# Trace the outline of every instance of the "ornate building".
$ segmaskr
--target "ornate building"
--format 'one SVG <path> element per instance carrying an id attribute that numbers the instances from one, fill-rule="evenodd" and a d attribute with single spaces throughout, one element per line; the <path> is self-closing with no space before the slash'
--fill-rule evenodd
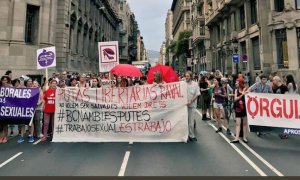
<path id="1" fill-rule="evenodd" d="M 17 77 L 23 74 L 28 74 L 34 77 L 40 77 L 44 74 L 44 70 L 36 70 L 36 50 L 45 47 L 56 46 L 57 60 L 57 67 L 49 69 L 50 73 L 64 70 L 80 72 L 98 72 L 98 42 L 103 41 L 118 41 L 120 20 L 118 16 L 118 0 L 53 0 L 49 1 L 41 0 L 0 0 L 0 7 L 1 22 L 0 27 L 0 56 L 2 65 L 0 69 L 2 73 L 9 69 L 13 71 L 13 76 Z"/>
<path id="2" fill-rule="evenodd" d="M 57 67 L 57 71 L 65 70 L 81 72 L 98 72 L 99 63 L 98 42 L 105 41 L 118 41 L 119 33 L 119 25 L 120 21 L 117 14 L 116 7 L 112 7 L 112 2 L 108 0 L 59 0 L 58 2 L 57 15 L 57 26 L 56 37 L 57 57 L 58 62 Z"/>
<path id="3" fill-rule="evenodd" d="M 50 1 L 36 0 L 28 0 L 24 1 L 12 0 L 0 0 L 0 53 L 1 65 L 0 70 L 3 75 L 8 69 L 13 71 L 13 77 L 19 77 L 23 74 L 29 74 L 36 78 L 40 78 L 44 71 L 38 71 L 36 63 L 36 50 L 43 47 L 50 46 L 54 46 L 56 41 L 57 15 L 57 6 L 60 1 L 54 0 Z"/>
<path id="4" fill-rule="evenodd" d="M 173 0 L 171 8 L 171 10 L 173 14 L 173 29 L 172 34 L 174 39 L 172 40 L 177 41 L 181 32 L 187 30 L 192 30 L 191 21 L 191 12 L 190 10 L 192 2 L 191 0 Z M 173 54 L 172 61 L 172 67 L 176 70 L 182 72 L 186 71 L 187 67 L 187 57 L 175 57 Z"/>
<path id="5" fill-rule="evenodd" d="M 299 84 L 300 74 L 299 75 L 300 62 L 300 0 L 272 0 L 268 1 L 262 0 L 215 0 L 217 1 L 208 0 L 209 7 L 210 11 L 207 15 L 206 24 L 210 30 L 211 38 L 210 37 L 211 44 L 210 48 L 212 53 L 212 68 L 221 70 L 224 72 L 234 73 L 239 72 L 250 72 L 253 78 L 256 72 L 264 71 L 265 73 L 276 72 L 281 76 L 291 73 L 295 76 Z M 237 53 L 241 59 L 236 66 L 232 61 L 232 57 L 233 53 Z"/>
<path id="6" fill-rule="evenodd" d="M 192 1 L 191 10 L 191 19 L 193 32 L 192 41 L 192 71 L 198 73 L 202 71 L 206 71 L 207 69 L 211 69 L 210 65 L 211 63 L 211 58 L 209 53 L 205 53 L 210 50 L 209 49 L 209 33 L 208 29 L 205 25 L 205 14 L 208 10 L 207 6 L 207 2 L 204 0 L 194 0 Z"/>

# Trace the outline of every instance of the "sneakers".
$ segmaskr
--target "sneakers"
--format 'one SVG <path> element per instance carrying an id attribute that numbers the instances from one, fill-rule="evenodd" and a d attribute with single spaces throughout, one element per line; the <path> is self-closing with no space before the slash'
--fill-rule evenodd
<path id="1" fill-rule="evenodd" d="M 43 136 L 41 139 L 42 142 L 47 141 L 47 136 Z"/>
<path id="2" fill-rule="evenodd" d="M 231 133 L 230 129 L 227 129 L 227 135 L 231 135 Z"/>
<path id="3" fill-rule="evenodd" d="M 29 140 L 28 141 L 29 143 L 33 143 L 34 141 L 34 137 L 33 136 L 29 136 Z"/>
<path id="4" fill-rule="evenodd" d="M 220 128 L 215 132 L 217 133 L 222 132 L 222 128 Z"/>
<path id="5" fill-rule="evenodd" d="M 16 142 L 20 143 L 24 142 L 24 137 L 23 136 L 19 136 L 18 141 Z"/>
<path id="6" fill-rule="evenodd" d="M 189 136 L 188 139 L 188 141 L 192 142 L 196 142 L 197 140 L 197 138 L 196 137 L 192 138 Z"/>

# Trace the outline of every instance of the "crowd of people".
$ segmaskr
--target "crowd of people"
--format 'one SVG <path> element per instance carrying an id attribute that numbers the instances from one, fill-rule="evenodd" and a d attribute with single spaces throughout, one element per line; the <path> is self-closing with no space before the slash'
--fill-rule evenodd
<path id="1" fill-rule="evenodd" d="M 262 73 L 258 74 L 254 83 L 252 83 L 249 74 L 229 75 L 224 75 L 218 70 L 214 72 L 197 74 L 187 71 L 179 80 L 186 81 L 188 88 L 187 94 L 188 98 L 187 106 L 188 108 L 188 115 L 189 135 L 188 140 L 193 142 L 197 140 L 194 133 L 196 124 L 194 115 L 196 109 L 199 108 L 202 110 L 202 121 L 215 120 L 218 128 L 216 133 L 222 132 L 222 126 L 226 127 L 226 132 L 229 136 L 232 132 L 229 128 L 229 119 L 235 119 L 235 137 L 230 143 L 239 143 L 241 130 L 243 135 L 243 142 L 248 143 L 248 129 L 247 114 L 245 104 L 245 95 L 250 92 L 263 93 L 290 94 L 295 94 L 299 91 L 292 75 L 288 75 L 281 79 L 276 73 L 272 73 L 268 76 Z M 26 76 L 21 76 L 20 78 L 12 79 L 12 71 L 7 71 L 5 75 L 1 77 L 0 86 L 6 87 L 25 88 L 39 88 L 39 98 L 36 111 L 32 120 L 29 125 L 14 125 L 0 120 L 0 143 L 7 143 L 9 136 L 14 136 L 14 131 L 16 126 L 18 127 L 18 138 L 17 142 L 21 143 L 25 141 L 24 135 L 28 126 L 28 142 L 32 143 L 37 139 L 41 139 L 41 141 L 45 141 L 52 136 L 52 131 L 54 127 L 55 99 L 55 92 L 57 87 L 63 88 L 68 87 L 84 87 L 89 88 L 112 87 L 126 87 L 138 85 L 143 85 L 147 84 L 147 77 L 143 76 L 139 78 L 125 77 L 112 75 L 107 73 L 103 74 L 87 74 L 69 73 L 65 71 L 61 73 L 53 73 L 51 78 L 47 81 L 45 77 L 41 84 L 36 80 Z M 165 83 L 163 80 L 162 74 L 158 72 L 154 74 L 154 85 Z M 283 140 L 289 137 L 285 134 L 279 134 Z M 261 135 L 264 133 L 259 131 L 257 135 Z M 228 112 L 232 109 L 233 113 Z"/>
<path id="2" fill-rule="evenodd" d="M 24 75 L 16 79 L 12 79 L 12 71 L 8 70 L 1 78 L 0 87 L 29 88 L 39 88 L 39 98 L 34 116 L 30 124 L 28 125 L 22 124 L 18 124 L 18 138 L 17 142 L 21 143 L 25 141 L 24 135 L 26 132 L 26 126 L 28 133 L 28 142 L 33 143 L 37 139 L 41 139 L 41 141 L 46 141 L 49 137 L 52 138 L 54 126 L 55 100 L 55 94 L 57 87 L 61 88 L 72 87 L 98 88 L 105 87 L 126 87 L 140 85 L 147 85 L 147 76 L 137 77 L 118 76 L 107 73 L 101 74 L 85 74 L 73 73 L 71 74 L 66 71 L 59 73 L 53 73 L 51 78 L 47 81 L 45 77 L 41 83 L 41 84 L 36 80 Z M 0 143 L 8 143 L 8 136 L 14 137 L 14 130 L 16 126 L 4 120 L 0 120 Z M 154 73 L 154 85 L 164 83 L 162 79 L 161 73 Z"/>
<path id="3" fill-rule="evenodd" d="M 198 106 L 202 111 L 202 120 L 206 121 L 211 120 L 215 120 L 218 128 L 216 133 L 222 132 L 222 125 L 227 129 L 227 134 L 231 136 L 231 131 L 229 128 L 229 119 L 234 119 L 235 123 L 235 137 L 230 143 L 240 143 L 240 134 L 242 134 L 242 141 L 245 143 L 249 143 L 247 138 L 249 130 L 245 100 L 245 95 L 250 92 L 259 93 L 289 94 L 298 94 L 298 87 L 292 74 L 283 77 L 279 77 L 276 72 L 272 73 L 268 76 L 261 72 L 260 74 L 256 74 L 255 82 L 252 83 L 249 74 L 227 75 L 223 75 L 218 69 L 215 72 L 199 74 L 193 74 L 193 80 L 199 84 L 201 94 L 198 99 Z M 280 139 L 287 139 L 289 135 L 285 134 L 279 134 Z M 266 131 L 266 128 L 257 131 L 257 135 L 260 136 L 264 134 L 262 131 Z M 230 112 L 231 110 L 233 111 L 232 116 Z"/>

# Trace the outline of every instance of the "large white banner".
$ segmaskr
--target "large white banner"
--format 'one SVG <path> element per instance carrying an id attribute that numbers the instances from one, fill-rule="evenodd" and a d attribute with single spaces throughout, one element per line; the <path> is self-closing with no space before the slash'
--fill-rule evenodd
<path id="1" fill-rule="evenodd" d="M 37 52 L 37 69 L 43 69 L 51 67 L 55 67 L 56 65 L 56 51 L 55 47 L 47 47 L 49 48 L 38 49 Z"/>
<path id="2" fill-rule="evenodd" d="M 188 135 L 187 93 L 187 87 L 185 82 L 179 82 L 161 85 L 157 85 L 137 86 L 125 88 L 106 88 L 94 89 L 76 88 L 58 89 L 56 97 L 56 106 L 54 135 L 53 142 L 146 142 L 186 142 Z"/>
<path id="3" fill-rule="evenodd" d="M 291 134 L 299 134 L 300 136 L 300 131 L 296 129 L 300 129 L 300 111 L 299 106 L 300 108 L 300 95 L 274 94 L 266 94 L 254 93 L 250 93 L 246 95 L 246 100 L 247 116 L 250 126 L 271 127 L 279 128 L 284 129 L 284 133 Z"/>
<path id="4" fill-rule="evenodd" d="M 118 41 L 112 41 L 110 42 L 100 42 L 98 43 L 99 53 L 99 72 L 108 72 L 117 65 L 119 64 L 119 56 L 118 45 Z"/>

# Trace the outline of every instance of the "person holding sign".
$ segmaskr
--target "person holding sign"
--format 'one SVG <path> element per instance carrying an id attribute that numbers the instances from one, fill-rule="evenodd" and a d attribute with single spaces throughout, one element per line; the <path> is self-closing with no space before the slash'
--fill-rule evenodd
<path id="1" fill-rule="evenodd" d="M 185 78 L 187 85 L 187 90 L 188 104 L 187 102 L 188 110 L 188 127 L 189 131 L 188 140 L 193 142 L 196 141 L 197 141 L 197 139 L 194 132 L 195 120 L 194 116 L 197 106 L 197 101 L 198 97 L 201 93 L 200 94 L 200 89 L 197 82 L 192 81 L 192 77 L 193 73 L 191 71 L 187 71 L 185 74 Z"/>
<path id="2" fill-rule="evenodd" d="M 44 119 L 44 124 L 42 141 L 46 141 L 47 140 L 47 136 L 49 125 L 51 124 L 52 131 L 54 131 L 54 124 L 55 106 L 55 99 L 56 93 L 57 83 L 56 79 L 51 79 L 49 89 L 45 91 L 43 99 Z"/>
<path id="3" fill-rule="evenodd" d="M 29 138 L 28 142 L 31 143 L 35 142 L 34 141 L 33 132 L 34 134 L 34 124 L 32 123 L 28 125 L 29 134 L 28 138 Z M 21 131 L 20 130 L 20 135 L 17 142 L 20 143 L 24 142 L 25 125 L 26 124 L 20 124 L 19 127 Z M 26 83 L 27 88 L 35 88 L 33 87 L 33 83 L 32 79 L 28 79 Z"/>
<path id="4" fill-rule="evenodd" d="M 8 139 L 7 136 L 8 138 L 8 124 L 5 122 L 0 120 L 0 143 L 7 143 Z M 9 85 L 10 80 L 11 79 L 7 76 L 2 76 L 1 78 L 0 87 L 11 87 L 10 83 Z"/>

